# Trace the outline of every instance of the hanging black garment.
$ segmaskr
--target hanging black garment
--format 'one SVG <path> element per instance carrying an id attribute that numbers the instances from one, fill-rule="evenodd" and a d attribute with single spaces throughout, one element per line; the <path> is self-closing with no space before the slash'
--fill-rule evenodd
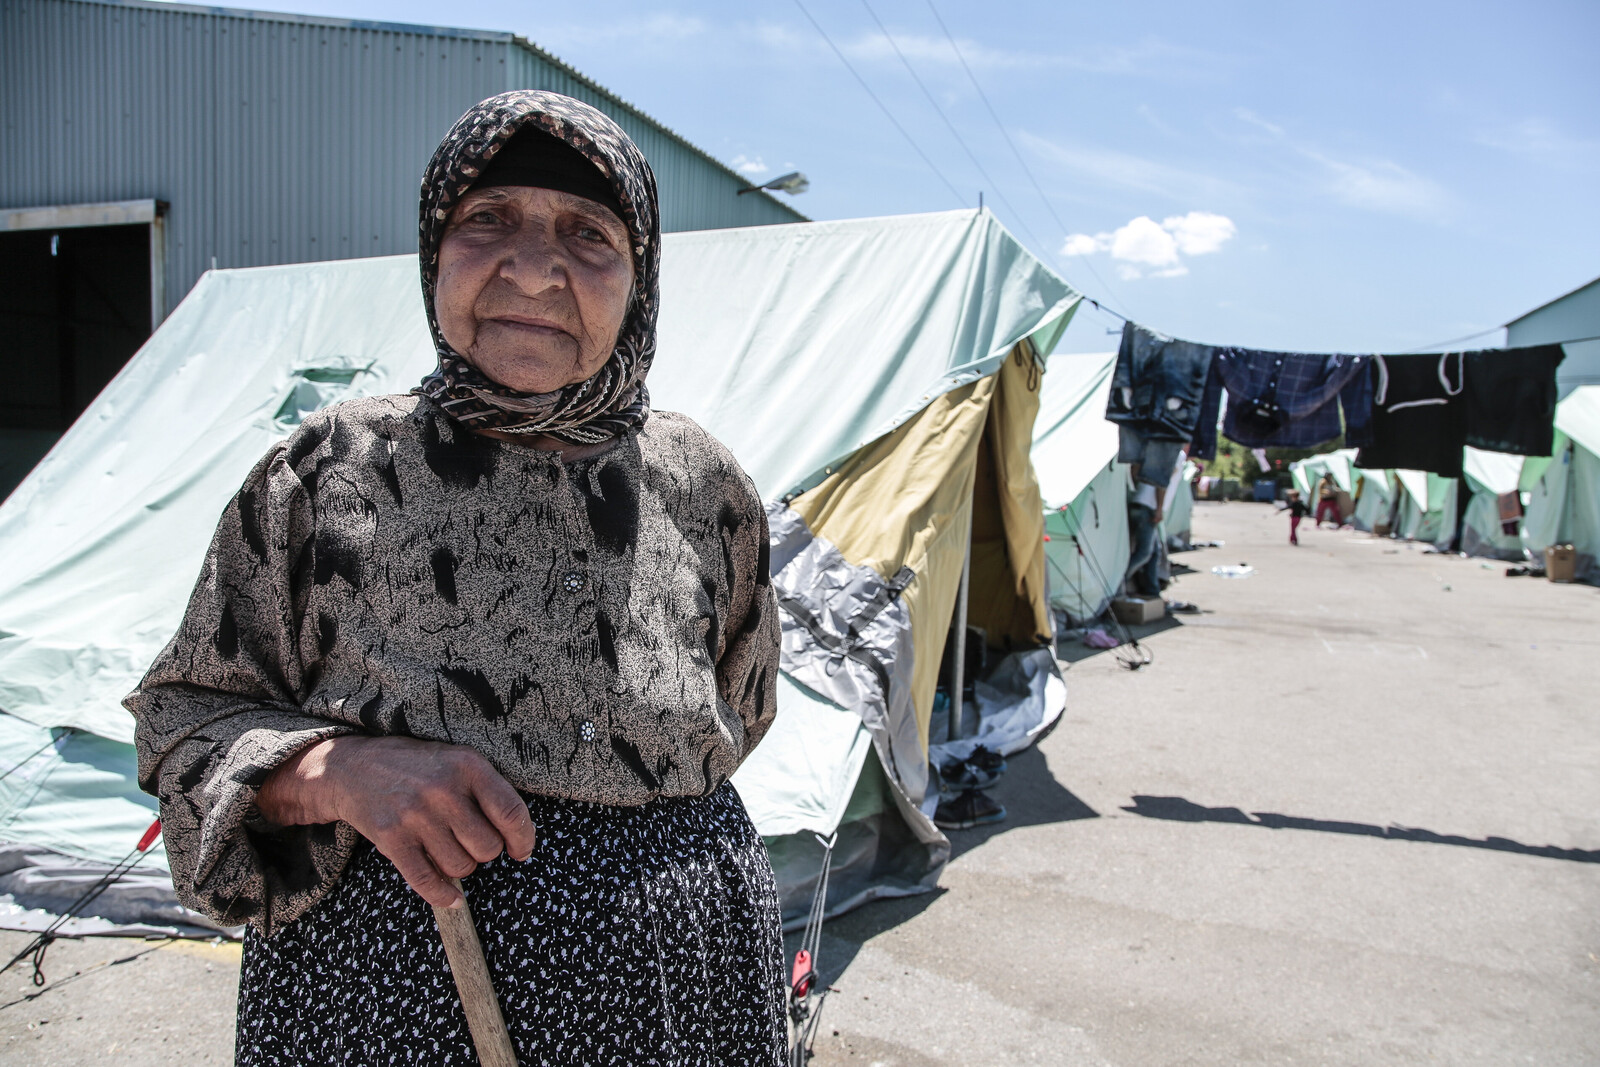
<path id="1" fill-rule="evenodd" d="M 1446 477 L 1462 477 L 1462 453 L 1466 440 L 1463 353 L 1377 356 L 1371 443 L 1361 448 L 1355 465 L 1364 468 L 1388 468 L 1427 471 Z"/>
<path id="2" fill-rule="evenodd" d="M 1557 397 L 1556 371 L 1566 354 L 1560 344 L 1505 349 L 1495 349 L 1470 352 L 1465 355 L 1465 387 L 1462 396 L 1465 406 L 1466 444 L 1485 450 L 1532 456 L 1549 456 L 1553 447 L 1553 421 Z"/>

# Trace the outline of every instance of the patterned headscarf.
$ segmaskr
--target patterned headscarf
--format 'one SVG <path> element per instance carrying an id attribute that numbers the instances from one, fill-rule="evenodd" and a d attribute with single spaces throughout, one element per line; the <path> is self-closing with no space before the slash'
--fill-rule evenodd
<path id="1" fill-rule="evenodd" d="M 552 92 L 521 90 L 501 94 L 478 103 L 458 120 L 437 149 L 422 179 L 420 209 L 420 268 L 425 309 L 440 362 L 414 391 L 433 399 L 451 417 L 472 428 L 490 428 L 512 433 L 543 434 L 574 444 L 598 443 L 643 425 L 650 411 L 644 380 L 654 358 L 658 309 L 660 229 L 655 178 L 642 153 L 620 127 L 598 110 L 578 100 Z M 440 331 L 435 304 L 440 245 L 452 209 L 508 141 L 526 127 L 539 129 L 576 149 L 608 179 L 622 208 L 621 218 L 629 231 L 634 270 L 633 296 L 610 358 L 591 378 L 548 393 L 524 394 L 492 381 L 451 348 Z"/>

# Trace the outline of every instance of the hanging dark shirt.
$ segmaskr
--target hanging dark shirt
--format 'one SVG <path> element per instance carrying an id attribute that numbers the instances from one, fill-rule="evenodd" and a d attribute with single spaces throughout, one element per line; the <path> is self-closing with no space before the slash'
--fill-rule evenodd
<path id="1" fill-rule="evenodd" d="M 1522 455 L 1547 456 L 1553 449 L 1553 421 L 1557 397 L 1556 371 L 1565 356 L 1561 344 L 1517 348 L 1483 350 L 1465 353 L 1465 387 L 1462 397 L 1465 407 L 1466 444 L 1485 450 Z"/>
<path id="2" fill-rule="evenodd" d="M 1373 357 L 1341 354 L 1306 354 L 1229 348 L 1217 351 L 1216 366 L 1229 395 L 1224 428 L 1228 437 L 1249 448 L 1285 447 L 1308 448 L 1337 438 L 1345 427 L 1340 418 L 1342 392 L 1351 385 L 1346 421 L 1364 431 L 1370 410 L 1370 389 L 1365 375 Z"/>
<path id="3" fill-rule="evenodd" d="M 1462 475 L 1462 451 L 1466 442 L 1463 353 L 1377 356 L 1371 443 L 1361 448 L 1356 461 L 1356 467 L 1420 470 L 1457 478 Z"/>

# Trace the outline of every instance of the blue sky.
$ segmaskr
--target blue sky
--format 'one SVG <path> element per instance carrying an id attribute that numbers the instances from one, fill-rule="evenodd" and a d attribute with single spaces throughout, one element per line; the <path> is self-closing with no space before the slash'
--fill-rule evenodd
<path id="1" fill-rule="evenodd" d="M 940 172 L 937 176 L 861 87 L 794 0 L 652 4 L 610 0 L 562 3 L 461 0 L 448 5 L 407 0 L 285 0 L 283 11 L 506 30 L 528 37 L 718 157 L 761 178 L 800 168 L 813 183 L 794 205 L 815 219 L 940 210 L 985 201 L 1019 238 L 1079 289 L 1161 331 L 1200 341 L 1303 350 L 1406 351 L 1495 326 L 1600 275 L 1600 5 L 1590 1 L 1517 3 L 969 3 L 933 1 L 1000 122 L 994 120 L 925 0 L 803 0 L 812 16 Z M 1063 346 L 1080 352 L 1114 347 L 1110 317 L 1082 314 Z"/>

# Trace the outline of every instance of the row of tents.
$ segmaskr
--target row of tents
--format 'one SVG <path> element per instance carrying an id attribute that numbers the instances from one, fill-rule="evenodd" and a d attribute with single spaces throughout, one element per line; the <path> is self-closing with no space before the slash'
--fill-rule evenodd
<path id="1" fill-rule="evenodd" d="M 1325 478 L 1354 501 L 1349 520 L 1357 529 L 1387 531 L 1398 537 L 1426 543 L 1443 551 L 1454 547 L 1465 554 L 1512 561 L 1543 560 L 1546 547 L 1573 544 L 1578 578 L 1600 583 L 1600 386 L 1585 385 L 1576 388 L 1556 405 L 1554 443 L 1551 456 L 1525 457 L 1465 448 L 1462 479 L 1409 470 L 1371 470 L 1355 467 L 1355 449 L 1340 449 L 1291 464 L 1293 481 L 1306 500 L 1313 502 Z"/>
<path id="2" fill-rule="evenodd" d="M 1102 419 L 1114 355 L 1051 355 L 1081 298 L 982 210 L 666 235 L 658 353 L 650 381 L 654 406 L 688 412 L 732 449 L 769 503 L 774 580 L 786 605 L 778 722 L 734 779 L 774 859 L 788 920 L 804 917 L 828 839 L 833 841 L 829 913 L 878 896 L 923 892 L 935 883 L 950 846 L 931 819 L 938 792 L 928 784 L 928 761 L 982 743 L 1007 755 L 1029 745 L 1061 715 L 1067 695 L 1051 646 L 1052 608 L 1081 619 L 1101 610 L 1127 563 L 1126 472 L 1114 462 L 1116 431 Z M 209 272 L 0 510 L 0 824 L 0 926 L 37 929 L 128 853 L 155 815 L 155 800 L 137 789 L 132 720 L 119 704 L 177 625 L 218 515 L 255 460 L 310 412 L 350 397 L 407 390 L 434 363 L 412 256 Z M 159 843 L 136 872 L 103 894 L 76 931 L 213 933 L 175 901 Z M 941 662 L 970 552 L 969 623 L 986 633 L 992 664 L 956 737 L 934 709 Z M 1186 489 L 1167 524 L 1187 536 Z"/>

